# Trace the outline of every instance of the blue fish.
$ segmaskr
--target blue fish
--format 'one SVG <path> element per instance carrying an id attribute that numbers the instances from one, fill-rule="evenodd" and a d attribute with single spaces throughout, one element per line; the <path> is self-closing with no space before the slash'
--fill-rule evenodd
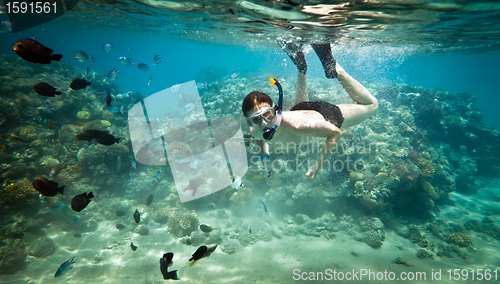
<path id="1" fill-rule="evenodd" d="M 104 44 L 102 48 L 104 51 L 109 52 L 111 49 L 112 51 L 113 46 L 114 45 L 109 42 L 108 42 Z"/>
<path id="2" fill-rule="evenodd" d="M 55 278 L 56 278 L 63 275 L 64 274 L 72 268 L 73 268 L 74 258 L 73 256 L 73 258 L 67 261 L 62 264 L 61 265 L 58 269 L 55 274 Z"/>
<path id="3" fill-rule="evenodd" d="M 158 170 L 156 176 L 157 180 L 161 180 L 161 172 L 162 171 Z"/>
<path id="4" fill-rule="evenodd" d="M 237 72 L 233 72 L 231 75 L 231 79 L 234 79 L 238 77 L 238 73 Z"/>
<path id="5" fill-rule="evenodd" d="M 131 164 L 131 165 L 133 169 L 137 169 L 137 164 L 135 159 L 133 158 L 132 157 Z"/>
<path id="6" fill-rule="evenodd" d="M 51 113 L 55 112 L 54 107 L 51 105 L 50 104 L 47 100 L 44 104 L 43 108 L 48 112 Z"/>
<path id="7" fill-rule="evenodd" d="M 160 63 L 161 61 L 160 59 L 163 57 L 159 55 L 155 55 L 153 61 L 153 65 L 156 65 Z"/>
<path id="8" fill-rule="evenodd" d="M 248 228 L 250 234 L 251 232 L 252 234 L 251 227 L 251 223 Z"/>
<path id="9" fill-rule="evenodd" d="M 110 70 L 107 74 L 106 79 L 109 80 L 114 80 L 117 76 L 119 72 L 119 69 L 113 68 L 115 69 Z"/>
<path id="10" fill-rule="evenodd" d="M 65 217 L 69 218 L 75 225 L 79 219 L 80 218 L 76 216 L 71 213 L 71 211 L 67 205 L 61 201 L 57 199 L 52 199 L 46 198 L 42 201 L 53 211 L 54 215 L 55 213 L 59 213 Z"/>
<path id="11" fill-rule="evenodd" d="M 112 113 L 117 113 L 119 111 L 117 107 L 115 106 L 110 105 L 110 106 L 107 107 L 107 110 Z"/>
<path id="12" fill-rule="evenodd" d="M 201 89 L 205 89 L 209 90 L 209 85 L 207 81 L 203 82 L 196 82 L 196 86 Z"/>
<path id="13" fill-rule="evenodd" d="M 121 63 L 128 66 L 133 65 L 132 59 L 130 58 L 124 57 L 126 56 L 122 56 L 117 59 L 121 62 L 119 63 Z"/>
<path id="14" fill-rule="evenodd" d="M 94 64 L 96 61 L 96 59 L 94 55 L 90 56 L 90 59 L 89 59 L 92 64 Z"/>
<path id="15" fill-rule="evenodd" d="M 148 65 L 143 63 L 139 63 L 137 66 L 138 69 L 145 71 L 149 71 L 149 67 Z"/>
<path id="16" fill-rule="evenodd" d="M 111 90 L 109 88 L 105 88 L 105 89 L 101 91 L 99 97 L 100 99 L 104 99 L 108 94 L 111 95 Z"/>
<path id="17" fill-rule="evenodd" d="M 148 86 L 150 86 L 152 82 L 152 77 L 150 74 L 148 82 Z"/>
<path id="18" fill-rule="evenodd" d="M 269 212 L 267 211 L 267 207 L 266 206 L 262 200 L 260 200 L 260 202 L 261 206 L 265 213 Z"/>

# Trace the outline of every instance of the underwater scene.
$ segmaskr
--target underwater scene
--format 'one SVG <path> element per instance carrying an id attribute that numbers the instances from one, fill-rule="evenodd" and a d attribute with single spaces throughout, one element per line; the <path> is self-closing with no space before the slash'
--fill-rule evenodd
<path id="1" fill-rule="evenodd" d="M 500 5 L 494 1 L 314 1 L 310 0 L 236 1 L 87 0 L 3 1 L 0 10 L 0 283 L 257 283 L 328 282 L 355 283 L 500 283 L 500 81 Z"/>

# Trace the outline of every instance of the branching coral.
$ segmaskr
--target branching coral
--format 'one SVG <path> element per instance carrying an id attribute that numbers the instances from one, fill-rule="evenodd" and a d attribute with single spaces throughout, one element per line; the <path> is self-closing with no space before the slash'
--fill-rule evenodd
<path id="1" fill-rule="evenodd" d="M 19 210 L 23 209 L 28 208 L 32 211 L 36 211 L 40 205 L 40 201 L 38 192 L 33 189 L 33 187 L 28 179 L 23 179 L 14 183 L 4 184 L 3 188 L 0 192 L 0 202 L 2 210 Z"/>
<path id="2" fill-rule="evenodd" d="M 244 206 L 250 202 L 253 196 L 253 195 L 252 191 L 250 187 L 242 187 L 231 196 L 230 201 L 234 206 L 239 207 Z"/>
<path id="3" fill-rule="evenodd" d="M 446 238 L 446 242 L 449 244 L 456 245 L 460 247 L 473 247 L 473 244 L 471 239 L 470 236 L 464 233 L 460 233 L 452 232 L 453 233 L 448 234 Z"/>
<path id="4" fill-rule="evenodd" d="M 197 230 L 199 225 L 199 219 L 198 215 L 194 210 L 190 212 L 186 210 L 179 210 L 177 211 L 172 211 L 169 213 L 169 217 L 167 225 L 169 227 L 169 231 L 173 234 L 179 236 L 179 237 L 188 236 L 193 232 Z"/>
<path id="5" fill-rule="evenodd" d="M 429 178 L 433 176 L 435 172 L 435 164 L 430 161 L 426 159 L 422 158 L 419 158 L 421 159 L 418 159 L 417 164 L 421 171 L 422 171 L 422 175 L 425 177 L 429 177 Z"/>

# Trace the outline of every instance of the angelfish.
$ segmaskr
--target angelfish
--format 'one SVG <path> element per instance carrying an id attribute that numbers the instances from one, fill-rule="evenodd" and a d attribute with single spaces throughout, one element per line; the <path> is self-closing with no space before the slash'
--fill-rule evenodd
<path id="1" fill-rule="evenodd" d="M 64 274 L 72 268 L 73 268 L 74 258 L 74 257 L 71 259 L 66 261 L 62 264 L 61 265 L 58 269 L 55 274 L 55 278 L 56 278 L 63 275 Z"/>

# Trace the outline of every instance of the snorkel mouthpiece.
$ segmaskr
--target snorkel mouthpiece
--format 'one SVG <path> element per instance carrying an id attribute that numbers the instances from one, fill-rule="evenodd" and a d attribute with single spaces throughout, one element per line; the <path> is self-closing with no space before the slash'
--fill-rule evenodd
<path id="1" fill-rule="evenodd" d="M 263 134 L 263 138 L 267 140 L 271 140 L 273 137 L 281 122 L 283 96 L 283 93 L 282 88 L 279 82 L 274 78 L 269 78 L 269 80 L 273 85 L 278 87 L 279 95 L 279 100 L 278 105 L 274 106 L 277 112 L 276 121 L 273 127 L 264 129 Z"/>

